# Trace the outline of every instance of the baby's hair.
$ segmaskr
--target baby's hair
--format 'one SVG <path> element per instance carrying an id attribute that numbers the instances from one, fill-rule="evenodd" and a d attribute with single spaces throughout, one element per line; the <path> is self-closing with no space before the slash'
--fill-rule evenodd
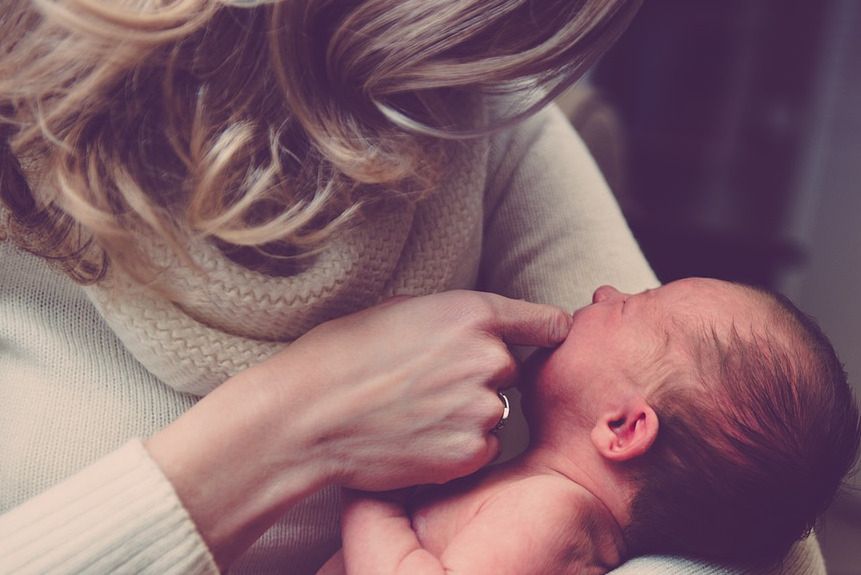
<path id="1" fill-rule="evenodd" d="M 6 210 L 5 234 L 26 249 L 61 263 L 65 272 L 80 283 L 99 281 L 110 262 L 132 272 L 147 269 L 148 258 L 134 247 L 140 234 L 157 235 L 188 261 L 188 235 L 251 251 L 264 248 L 286 255 L 311 254 L 367 207 L 382 200 L 415 201 L 438 186 L 451 147 L 440 140 L 484 133 L 496 126 L 475 126 L 467 115 L 475 98 L 512 92 L 539 94 L 524 108 L 510 111 L 509 121 L 531 113 L 572 82 L 622 33 L 641 0 L 293 0 L 278 2 L 191 0 L 108 1 L 104 0 L 9 0 L 0 14 L 0 197 Z"/>
<path id="2" fill-rule="evenodd" d="M 857 462 L 861 425 L 857 405 L 835 351 L 816 323 L 783 296 L 745 287 L 768 308 L 767 325 L 744 335 L 733 328 L 727 336 L 712 329 L 700 342 L 696 356 L 698 385 L 666 383 L 650 399 L 661 423 L 658 438 L 650 451 L 638 465 L 638 492 L 632 503 L 632 521 L 624 534 L 630 555 L 653 553 L 681 554 L 722 561 L 744 561 L 764 565 L 777 563 L 797 540 L 809 533 Z"/>

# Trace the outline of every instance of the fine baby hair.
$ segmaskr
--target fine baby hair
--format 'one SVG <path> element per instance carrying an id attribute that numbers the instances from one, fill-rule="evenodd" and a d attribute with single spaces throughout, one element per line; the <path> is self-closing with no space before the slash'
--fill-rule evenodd
<path id="1" fill-rule="evenodd" d="M 809 533 L 856 462 L 859 443 L 859 415 L 854 398 L 834 349 L 815 322 L 782 296 L 746 288 L 767 310 L 767 323 L 745 334 L 733 329 L 727 335 L 704 325 L 693 334 L 691 349 L 694 359 L 692 372 L 673 374 L 656 392 L 650 401 L 662 424 L 654 445 L 635 465 L 639 490 L 632 504 L 632 522 L 624 534 L 630 554 L 662 553 L 765 564 L 778 562 L 793 543 Z M 679 385 L 676 378 L 693 379 L 695 385 Z"/>

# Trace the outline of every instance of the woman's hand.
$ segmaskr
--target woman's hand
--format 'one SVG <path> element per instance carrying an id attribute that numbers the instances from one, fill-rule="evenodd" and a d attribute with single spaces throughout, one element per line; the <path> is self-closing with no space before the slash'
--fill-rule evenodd
<path id="1" fill-rule="evenodd" d="M 288 417 L 310 429 L 320 438 L 321 455 L 330 463 L 339 483 L 361 490 L 387 490 L 420 483 L 441 483 L 472 472 L 491 461 L 498 453 L 498 440 L 490 431 L 499 421 L 503 407 L 496 390 L 513 384 L 518 367 L 505 344 L 552 346 L 566 338 L 570 316 L 559 309 L 476 292 L 457 291 L 423 297 L 399 299 L 320 325 L 259 367 L 259 377 L 268 381 Z M 300 375 L 305 384 L 300 388 L 282 383 L 283 374 Z M 300 414 L 290 407 L 297 401 L 315 406 Z"/>
<path id="2" fill-rule="evenodd" d="M 271 358 L 231 378 L 187 412 L 147 441 L 147 448 L 174 487 L 221 567 L 226 567 L 291 505 L 324 485 L 336 483 L 363 490 L 387 490 L 418 483 L 441 482 L 470 473 L 491 460 L 498 451 L 497 439 L 490 432 L 503 412 L 496 390 L 513 382 L 517 367 L 505 344 L 555 346 L 567 336 L 571 318 L 561 309 L 475 292 L 458 291 L 413 298 L 402 298 L 320 325 Z"/>

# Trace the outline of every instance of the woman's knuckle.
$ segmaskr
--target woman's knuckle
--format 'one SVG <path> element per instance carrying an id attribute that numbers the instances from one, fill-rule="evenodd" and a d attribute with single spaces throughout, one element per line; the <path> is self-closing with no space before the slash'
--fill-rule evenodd
<path id="1" fill-rule="evenodd" d="M 505 381 L 512 380 L 516 375 L 518 370 L 518 366 L 515 360 L 509 355 L 508 358 L 504 365 L 501 365 L 498 374 L 499 379 Z"/>
<path id="2" fill-rule="evenodd" d="M 472 461 L 481 456 L 482 456 L 485 450 L 485 440 L 482 434 L 477 433 L 472 435 L 464 441 L 464 447 L 463 452 L 467 460 L 468 461 Z"/>
<path id="3" fill-rule="evenodd" d="M 471 461 L 475 457 L 475 453 L 481 448 L 481 434 L 471 431 L 459 434 L 455 443 L 452 453 L 458 453 L 461 461 L 465 463 Z"/>
<path id="4" fill-rule="evenodd" d="M 465 321 L 473 324 L 478 323 L 484 325 L 493 317 L 494 309 L 490 301 L 480 293 L 472 292 L 461 292 L 458 301 L 458 308 L 460 315 Z"/>
<path id="5" fill-rule="evenodd" d="M 488 401 L 483 420 L 483 429 L 486 430 L 491 429 L 498 424 L 502 416 L 503 410 L 503 406 L 500 400 L 496 396 L 490 401 Z"/>
<path id="6" fill-rule="evenodd" d="M 485 361 L 488 368 L 494 375 L 504 375 L 511 372 L 516 366 L 514 360 L 508 350 L 502 345 L 496 346 L 488 346 L 485 352 Z"/>
<path id="7" fill-rule="evenodd" d="M 497 423 L 502 413 L 502 404 L 496 394 L 485 391 L 482 396 L 473 401 L 469 416 L 469 428 L 481 436 Z"/>
<path id="8" fill-rule="evenodd" d="M 493 343 L 487 343 L 482 346 L 482 358 L 488 367 L 500 367 L 506 362 L 508 353 L 501 346 Z"/>

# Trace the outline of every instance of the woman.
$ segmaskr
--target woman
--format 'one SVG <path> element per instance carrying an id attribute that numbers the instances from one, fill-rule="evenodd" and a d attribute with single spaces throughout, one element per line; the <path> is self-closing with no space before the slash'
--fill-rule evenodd
<path id="1" fill-rule="evenodd" d="M 378 490 L 454 478 L 491 461 L 499 446 L 490 431 L 501 418 L 496 389 L 513 382 L 516 366 L 503 343 L 551 346 L 563 339 L 567 321 L 559 309 L 465 291 L 404 300 L 387 298 L 472 287 L 573 309 L 600 282 L 638 290 L 655 282 L 604 185 L 560 114 L 550 109 L 513 128 L 514 120 L 531 115 L 610 44 L 635 10 L 634 2 L 589 0 L 582 2 L 379 0 L 225 4 L 206 0 L 163 2 L 12 0 L 0 16 L 0 108 L 5 119 L 2 185 L 4 211 L 2 345 L 3 432 L 0 564 L 14 571 L 169 572 L 313 572 L 336 547 L 339 486 Z M 545 90 L 526 99 L 527 87 Z"/>

